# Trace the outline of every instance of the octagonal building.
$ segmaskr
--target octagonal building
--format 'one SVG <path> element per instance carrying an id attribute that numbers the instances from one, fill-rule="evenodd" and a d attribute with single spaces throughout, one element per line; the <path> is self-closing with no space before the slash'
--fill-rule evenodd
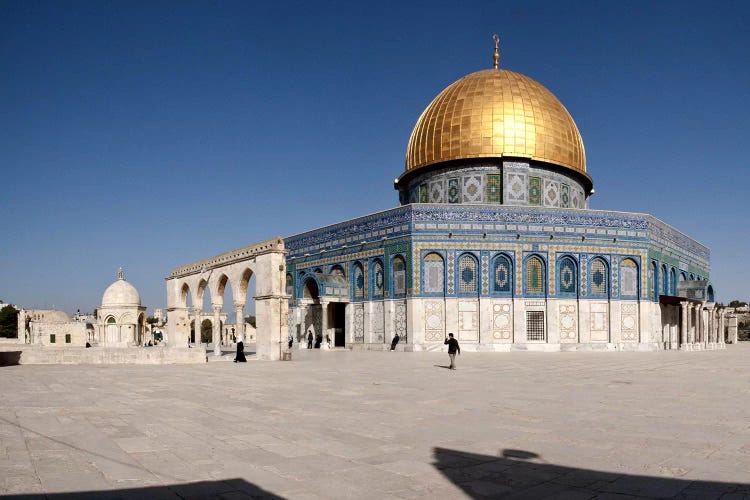
<path id="1" fill-rule="evenodd" d="M 594 192 L 581 135 L 570 113 L 548 88 L 526 75 L 496 67 L 471 73 L 448 86 L 431 101 L 417 121 L 407 145 L 405 169 L 395 181 L 400 207 L 285 238 L 287 257 L 286 291 L 289 296 L 289 332 L 299 340 L 320 334 L 333 347 L 384 349 L 398 333 L 402 350 L 439 349 L 450 331 L 466 350 L 578 350 L 695 349 L 724 347 L 723 313 L 714 304 L 714 293 L 709 279 L 710 261 L 709 248 L 651 215 L 588 209 L 588 199 Z"/>

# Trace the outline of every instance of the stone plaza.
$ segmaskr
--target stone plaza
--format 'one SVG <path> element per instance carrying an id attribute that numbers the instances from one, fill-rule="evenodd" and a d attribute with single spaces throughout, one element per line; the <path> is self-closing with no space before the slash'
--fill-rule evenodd
<path id="1" fill-rule="evenodd" d="M 458 371 L 445 370 L 448 358 L 444 352 L 295 351 L 292 362 L 259 362 L 252 355 L 247 365 L 215 360 L 201 365 L 20 365 L 0 368 L 0 495 L 22 498 L 465 498 L 750 498 L 750 346 L 742 343 L 720 351 L 509 353 L 466 352 L 458 358 Z"/>

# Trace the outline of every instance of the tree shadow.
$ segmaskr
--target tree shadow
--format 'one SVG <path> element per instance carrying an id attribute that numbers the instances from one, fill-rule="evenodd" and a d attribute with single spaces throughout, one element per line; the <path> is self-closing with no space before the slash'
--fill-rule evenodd
<path id="1" fill-rule="evenodd" d="M 693 499 L 750 498 L 750 483 L 734 483 L 692 480 L 608 472 L 569 467 L 548 463 L 535 453 L 524 450 L 504 449 L 499 456 L 484 455 L 437 447 L 433 451 L 435 468 L 471 498 L 509 498 L 530 499 L 547 498 L 584 499 L 605 497 L 610 498 L 670 498 Z"/>
<path id="2" fill-rule="evenodd" d="M 72 500 L 133 499 L 154 500 L 181 499 L 192 498 L 196 499 L 211 498 L 248 498 L 279 499 L 283 498 L 259 487 L 240 478 L 156 486 L 105 490 L 80 491 L 59 493 L 29 494 L 14 494 L 1 497 L 5 499 L 27 500 L 43 498 L 57 500 L 68 499 Z"/>

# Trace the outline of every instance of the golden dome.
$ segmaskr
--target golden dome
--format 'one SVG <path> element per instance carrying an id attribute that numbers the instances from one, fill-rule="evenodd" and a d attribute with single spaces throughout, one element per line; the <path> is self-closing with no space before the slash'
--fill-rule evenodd
<path id="1" fill-rule="evenodd" d="M 487 69 L 467 75 L 444 89 L 428 106 L 417 121 L 409 141 L 406 158 L 406 171 L 446 161 L 473 158 L 519 157 L 555 164 L 575 171 L 587 178 L 584 145 L 577 127 L 567 110 L 553 94 L 538 82 L 524 75 L 509 70 Z"/>

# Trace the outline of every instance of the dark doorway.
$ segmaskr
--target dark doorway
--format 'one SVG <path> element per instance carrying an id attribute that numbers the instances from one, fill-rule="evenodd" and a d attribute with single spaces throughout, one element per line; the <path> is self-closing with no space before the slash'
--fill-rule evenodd
<path id="1" fill-rule="evenodd" d="M 332 303 L 333 311 L 333 322 L 332 326 L 334 330 L 334 347 L 345 347 L 345 312 L 346 304 L 342 303 Z"/>

